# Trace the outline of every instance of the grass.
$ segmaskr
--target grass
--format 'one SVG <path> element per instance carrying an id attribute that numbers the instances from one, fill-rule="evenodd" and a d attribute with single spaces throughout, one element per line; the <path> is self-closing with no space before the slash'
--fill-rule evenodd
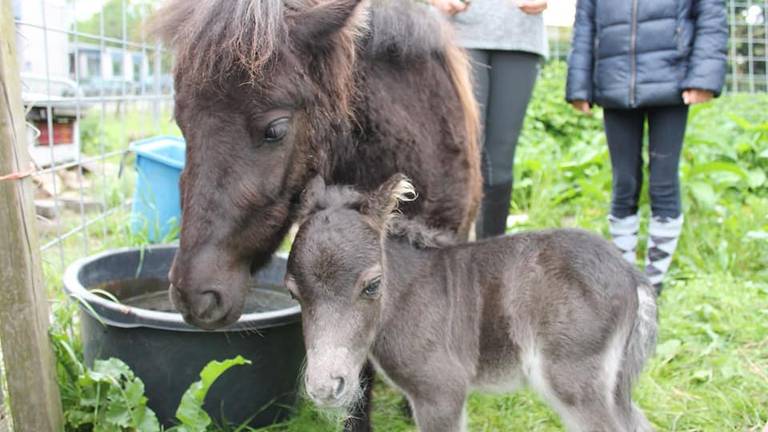
<path id="1" fill-rule="evenodd" d="M 714 103 L 692 109 L 681 169 L 686 225 L 669 280 L 660 302 L 660 337 L 657 352 L 643 374 L 634 394 L 653 424 L 661 431 L 762 431 L 768 422 L 768 182 L 765 173 L 768 169 L 768 95 L 729 95 Z M 515 172 L 516 186 L 511 208 L 514 213 L 528 216 L 523 223 L 510 227 L 510 231 L 557 226 L 576 226 L 607 234 L 605 218 L 610 196 L 611 173 L 598 110 L 594 118 L 577 117 L 562 101 L 563 66 L 556 64 L 546 67 L 535 93 L 518 152 Z M 511 395 L 472 395 L 468 407 L 470 431 L 561 431 L 559 419 L 532 392 L 524 391 Z M 54 333 L 79 351 L 79 341 L 71 302 L 64 301 L 61 292 L 59 251 L 55 248 L 45 253 L 46 276 L 55 305 Z M 89 254 L 113 247 L 145 244 L 144 237 L 131 234 L 127 227 L 129 216 L 125 208 L 89 228 Z M 378 384 L 374 401 L 374 426 L 381 431 L 403 432 L 416 430 L 409 420 L 401 416 L 401 396 L 383 383 Z M 259 431 L 291 432 L 340 430 L 340 424 L 304 402 L 292 420 Z M 130 123 L 122 123 L 119 118 L 107 119 L 103 136 L 111 137 L 106 149 L 125 148 L 124 129 L 136 128 L 147 116 L 125 112 Z M 121 181 L 95 182 L 96 193 L 112 197 L 112 205 L 130 195 L 130 176 Z M 84 238 L 76 235 L 62 243 L 64 265 L 82 255 Z M 79 215 L 68 214 L 64 223 L 71 227 L 79 223 Z M 643 217 L 647 220 L 647 198 L 643 198 Z M 164 124 L 160 130 L 174 132 L 172 124 Z M 100 149 L 97 141 L 89 151 Z"/>

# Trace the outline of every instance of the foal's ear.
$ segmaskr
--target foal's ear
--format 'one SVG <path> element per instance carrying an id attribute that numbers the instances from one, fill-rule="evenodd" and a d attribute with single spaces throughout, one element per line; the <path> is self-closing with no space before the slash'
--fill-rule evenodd
<path id="1" fill-rule="evenodd" d="M 315 208 L 321 196 L 325 195 L 326 187 L 326 183 L 321 175 L 317 175 L 310 181 L 304 190 L 301 195 L 299 217 L 300 220 L 306 218 Z"/>
<path id="2" fill-rule="evenodd" d="M 311 49 L 317 48 L 328 42 L 329 38 L 340 31 L 352 21 L 360 7 L 362 0 L 319 0 L 318 3 L 304 10 L 292 14 L 291 19 L 292 26 L 291 31 L 298 42 Z"/>
<path id="3" fill-rule="evenodd" d="M 380 186 L 376 191 L 369 195 L 362 207 L 361 212 L 375 218 L 384 225 L 388 222 L 400 202 L 414 201 L 417 197 L 414 186 L 404 174 L 399 173 L 393 175 Z"/>

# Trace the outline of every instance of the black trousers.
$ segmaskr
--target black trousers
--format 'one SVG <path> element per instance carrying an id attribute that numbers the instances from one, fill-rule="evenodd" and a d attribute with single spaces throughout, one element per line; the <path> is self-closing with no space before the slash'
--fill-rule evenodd
<path id="1" fill-rule="evenodd" d="M 633 109 L 604 109 L 604 123 L 611 160 L 613 177 L 611 212 L 614 217 L 623 218 L 637 213 L 640 193 L 643 181 L 643 160 L 642 153 L 644 132 L 646 120 L 648 125 L 649 192 L 653 216 L 676 218 L 681 212 L 679 173 L 679 163 L 687 121 L 688 107 L 684 105 Z"/>
<path id="2" fill-rule="evenodd" d="M 483 238 L 499 235 L 505 232 L 512 186 L 515 149 L 522 127 L 527 108 L 538 73 L 541 57 L 532 53 L 513 51 L 471 49 L 470 53 L 475 86 L 474 93 L 480 107 L 483 134 L 482 141 L 482 168 L 484 184 L 484 196 L 480 214 L 477 223 L 477 238 Z"/>

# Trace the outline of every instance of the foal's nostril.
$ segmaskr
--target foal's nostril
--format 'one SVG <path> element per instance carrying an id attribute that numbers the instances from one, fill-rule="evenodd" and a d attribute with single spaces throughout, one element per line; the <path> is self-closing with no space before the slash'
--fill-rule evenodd
<path id="1" fill-rule="evenodd" d="M 343 378 L 339 377 L 338 378 L 334 378 L 334 381 L 335 385 L 334 386 L 333 397 L 337 399 L 343 394 L 345 387 L 345 381 Z"/>

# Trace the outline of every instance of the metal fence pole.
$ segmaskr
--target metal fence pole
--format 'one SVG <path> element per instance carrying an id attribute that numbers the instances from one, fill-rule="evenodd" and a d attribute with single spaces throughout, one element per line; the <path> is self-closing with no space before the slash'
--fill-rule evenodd
<path id="1" fill-rule="evenodd" d="M 7 178 L 0 182 L 0 282 L 0 338 L 8 386 L 11 417 L 16 431 L 45 432 L 58 432 L 62 430 L 62 412 L 52 353 L 48 337 L 49 320 L 45 289 L 42 280 L 40 254 L 35 225 L 35 213 L 31 202 L 31 179 L 7 177 L 10 173 L 22 173 L 29 169 L 26 141 L 24 113 L 21 97 L 20 75 L 15 52 L 15 27 L 10 0 L 0 0 L 0 176 Z"/>

